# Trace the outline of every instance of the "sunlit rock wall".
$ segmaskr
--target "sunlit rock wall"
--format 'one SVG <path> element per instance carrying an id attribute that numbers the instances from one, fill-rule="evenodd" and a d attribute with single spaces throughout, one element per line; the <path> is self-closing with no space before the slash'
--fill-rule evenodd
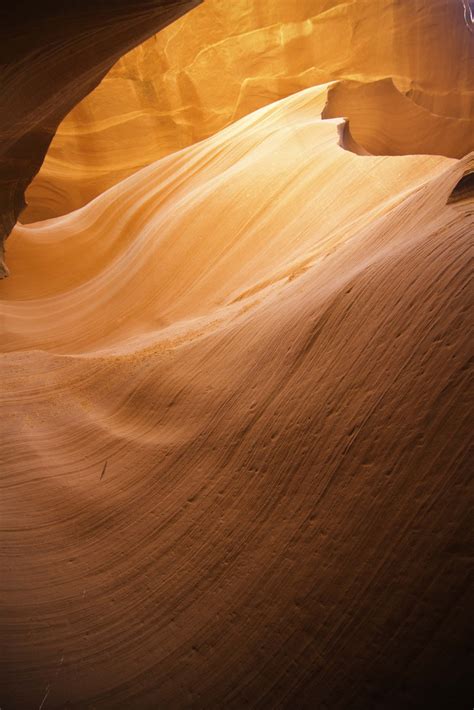
<path id="1" fill-rule="evenodd" d="M 60 126 L 41 171 L 28 192 L 29 207 L 23 221 L 33 221 L 62 214 L 80 206 L 141 167 L 169 153 L 207 137 L 238 118 L 274 100 L 319 83 L 339 79 L 362 84 L 358 92 L 339 90 L 326 114 L 348 116 L 359 141 L 372 153 L 437 153 L 456 158 L 473 149 L 474 43 L 466 22 L 462 1 L 413 0 L 409 2 L 361 0 L 349 3 L 335 0 L 232 0 L 209 0 L 122 58 L 94 92 L 75 108 Z"/>
<path id="2" fill-rule="evenodd" d="M 94 89 L 120 56 L 197 4 L 200 0 L 86 0 L 65 3 L 60 0 L 46 0 L 42 2 L 2 3 L 0 19 L 0 278 L 8 273 L 3 260 L 4 243 L 25 205 L 24 192 L 41 165 L 52 138 L 61 120 L 85 96 Z"/>

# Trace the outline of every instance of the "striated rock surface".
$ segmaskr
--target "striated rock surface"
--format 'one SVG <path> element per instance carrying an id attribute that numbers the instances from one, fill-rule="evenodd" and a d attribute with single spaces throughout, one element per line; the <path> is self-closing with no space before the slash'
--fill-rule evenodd
<path id="1" fill-rule="evenodd" d="M 15 226 L 7 242 L 11 276 L 0 283 L 1 341 L 0 435 L 1 707 L 8 709 L 302 708 L 328 710 L 389 710 L 472 706 L 472 496 L 470 449 L 472 390 L 470 255 L 474 225 L 471 58 L 473 41 L 465 2 L 308 2 L 207 2 L 126 56 L 61 125 L 43 169 L 30 189 L 30 216 L 55 218 Z M 46 7 L 30 18 L 48 33 Z M 24 153 L 25 165 L 38 158 L 36 142 Z M 143 3 L 143 21 L 154 4 Z"/>
<path id="2" fill-rule="evenodd" d="M 57 126 L 72 107 L 94 88 L 121 55 L 185 12 L 198 4 L 200 0 L 87 0 L 64 2 L 57 0 L 47 0 L 40 2 L 15 2 L 3 4 L 0 20 L 0 256 L 3 252 L 3 244 L 24 207 L 24 192 L 41 165 Z M 0 258 L 0 276 L 5 275 L 5 266 Z"/>
<path id="3" fill-rule="evenodd" d="M 50 707 L 269 707 L 388 708 L 459 705 L 469 699 L 469 628 L 466 618 L 471 534 L 469 520 L 467 258 L 474 221 L 472 199 L 447 203 L 474 163 L 435 156 L 374 157 L 354 154 L 342 147 L 343 120 L 320 120 L 328 87 L 315 87 L 259 110 L 203 142 L 165 158 L 124 181 L 75 213 L 41 224 L 16 228 L 10 242 L 13 276 L 3 284 L 4 340 L 2 405 L 5 514 L 3 520 L 8 684 L 2 694 L 8 707 L 32 707 L 46 695 Z"/>
<path id="4" fill-rule="evenodd" d="M 209 0 L 121 59 L 98 88 L 62 122 L 40 173 L 27 193 L 30 205 L 22 219 L 31 222 L 63 214 L 82 205 L 146 164 L 209 136 L 235 120 L 271 102 L 318 83 L 340 78 L 362 86 L 358 92 L 337 93 L 336 114 L 347 116 L 377 153 L 436 153 L 456 158 L 474 149 L 474 42 L 466 24 L 461 0 L 426 0 L 396 1 L 286 0 Z"/>

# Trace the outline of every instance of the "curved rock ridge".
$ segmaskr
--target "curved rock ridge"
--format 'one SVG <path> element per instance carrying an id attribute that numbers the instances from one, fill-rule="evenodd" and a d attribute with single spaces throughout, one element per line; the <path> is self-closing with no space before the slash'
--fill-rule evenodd
<path id="1" fill-rule="evenodd" d="M 28 227 L 18 226 L 11 238 L 10 257 L 15 273 L 3 290 L 10 301 L 4 305 L 3 349 L 51 349 L 61 352 L 87 351 L 117 343 L 121 348 L 131 328 L 151 332 L 190 318 L 198 318 L 268 287 L 306 268 L 364 223 L 364 218 L 392 203 L 401 190 L 414 189 L 448 162 L 444 158 L 420 160 L 410 157 L 391 161 L 369 156 L 359 159 L 337 144 L 344 119 L 321 120 L 321 112 L 327 104 L 327 86 L 311 88 L 255 112 L 203 142 L 169 156 L 120 183 L 77 212 Z M 297 225 L 286 217 L 289 203 L 301 204 Z M 361 181 L 373 189 L 358 189 Z"/>
<path id="2" fill-rule="evenodd" d="M 74 213 L 41 224 L 15 227 L 9 246 L 14 275 L 0 286 L 6 326 L 0 395 L 3 528 L 2 550 L 5 665 L 9 679 L 1 693 L 5 707 L 110 708 L 203 707 L 387 708 L 462 707 L 471 700 L 469 593 L 472 500 L 469 490 L 469 250 L 474 220 L 472 198 L 449 203 L 450 196 L 473 165 L 473 154 L 459 160 L 436 156 L 361 156 L 344 149 L 344 119 L 320 120 L 330 86 L 307 89 L 248 115 L 204 141 L 168 156 L 121 182 Z"/>
<path id="3" fill-rule="evenodd" d="M 398 91 L 391 79 L 371 83 L 349 82 L 340 82 L 331 89 L 328 95 L 328 101 L 323 113 L 324 118 L 343 116 L 350 116 L 350 130 L 352 138 L 370 154 L 378 155 L 431 154 L 460 158 L 474 150 L 474 117 L 462 119 L 435 115 L 415 103 L 408 97 Z"/>
<path id="4" fill-rule="evenodd" d="M 338 112 L 362 129 L 377 153 L 433 152 L 457 158 L 473 149 L 472 118 L 474 114 L 474 42 L 466 25 L 462 2 L 441 0 L 413 0 L 409 2 L 361 0 L 352 3 L 339 0 L 234 0 L 228 3 L 217 0 L 210 0 L 122 58 L 97 88 L 61 123 L 42 169 L 28 191 L 29 206 L 21 219 L 32 222 L 63 214 L 81 206 L 137 170 L 166 155 L 212 135 L 239 118 L 263 106 L 305 88 L 337 79 L 370 85 L 361 107 L 353 94 L 339 93 Z M 401 128 L 390 126 L 388 107 L 394 111 Z M 376 139 L 369 133 L 375 127 Z"/>
<path id="5" fill-rule="evenodd" d="M 462 0 L 464 8 L 464 17 L 466 25 L 471 32 L 474 33 L 474 4 L 469 1 L 471 0 Z"/>
<path id="6" fill-rule="evenodd" d="M 2 3 L 0 25 L 0 277 L 7 273 L 3 260 L 3 244 L 25 205 L 24 192 L 41 165 L 49 145 L 58 125 L 67 113 L 96 86 L 121 55 L 199 3 L 201 0 L 84 0 L 64 3 L 60 0 L 44 0 L 40 2 L 18 2 Z"/>

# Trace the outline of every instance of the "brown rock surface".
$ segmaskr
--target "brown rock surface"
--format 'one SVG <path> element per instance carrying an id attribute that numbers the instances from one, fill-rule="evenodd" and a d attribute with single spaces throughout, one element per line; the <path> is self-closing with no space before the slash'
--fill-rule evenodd
<path id="1" fill-rule="evenodd" d="M 58 201 L 82 199 L 93 183 L 96 199 L 51 220 L 15 226 L 7 245 L 12 275 L 0 284 L 2 386 L 0 390 L 1 540 L 1 707 L 7 709 L 302 708 L 328 710 L 390 710 L 472 706 L 472 491 L 470 451 L 472 396 L 470 253 L 474 228 L 473 153 L 463 149 L 472 79 L 465 66 L 472 52 L 462 3 L 380 1 L 378 23 L 371 2 L 209 2 L 166 30 L 169 55 L 204 94 L 168 130 L 181 141 L 186 120 L 194 132 L 179 151 L 136 117 L 124 122 L 124 147 L 136 131 L 138 146 L 167 153 L 139 171 L 135 153 L 113 147 L 124 104 L 117 73 L 127 67 L 130 54 L 61 127 L 56 144 L 61 148 L 65 124 L 79 138 L 91 106 L 114 97 L 96 153 L 91 135 L 78 142 L 77 163 L 66 156 L 57 174 Z M 297 85 L 311 56 L 308 45 L 341 70 L 335 82 L 313 86 Z M 160 35 L 134 52 L 149 70 Z M 245 75 L 253 77 L 239 111 L 229 114 Z M 128 177 L 112 180 L 118 156 Z M 95 174 L 102 150 L 106 179 Z M 140 83 L 132 75 L 127 102 Z M 212 31 L 210 42 L 198 51 L 203 35 Z M 317 85 L 325 68 L 311 69 Z M 218 11 L 229 23 L 210 23 Z"/>
<path id="2" fill-rule="evenodd" d="M 326 102 L 326 89 L 315 87 L 252 114 L 204 142 L 162 160 L 127 179 L 76 213 L 42 224 L 17 228 L 11 238 L 12 277 L 3 284 L 5 324 L 2 405 L 4 475 L 7 669 L 12 679 L 3 696 L 14 707 L 38 706 L 46 692 L 51 708 L 243 707 L 413 708 L 442 701 L 447 707 L 468 698 L 470 633 L 466 618 L 469 563 L 468 395 L 467 256 L 473 225 L 472 202 L 446 203 L 471 163 L 433 156 L 372 157 L 354 155 L 338 145 L 340 120 L 321 121 L 318 116 Z"/>

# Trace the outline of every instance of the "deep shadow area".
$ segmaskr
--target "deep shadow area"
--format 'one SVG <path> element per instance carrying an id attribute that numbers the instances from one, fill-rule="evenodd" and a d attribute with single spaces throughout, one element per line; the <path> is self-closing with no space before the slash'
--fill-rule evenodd
<path id="1" fill-rule="evenodd" d="M 463 175 L 452 191 L 447 202 L 452 203 L 474 199 L 474 170 L 471 169 Z"/>

